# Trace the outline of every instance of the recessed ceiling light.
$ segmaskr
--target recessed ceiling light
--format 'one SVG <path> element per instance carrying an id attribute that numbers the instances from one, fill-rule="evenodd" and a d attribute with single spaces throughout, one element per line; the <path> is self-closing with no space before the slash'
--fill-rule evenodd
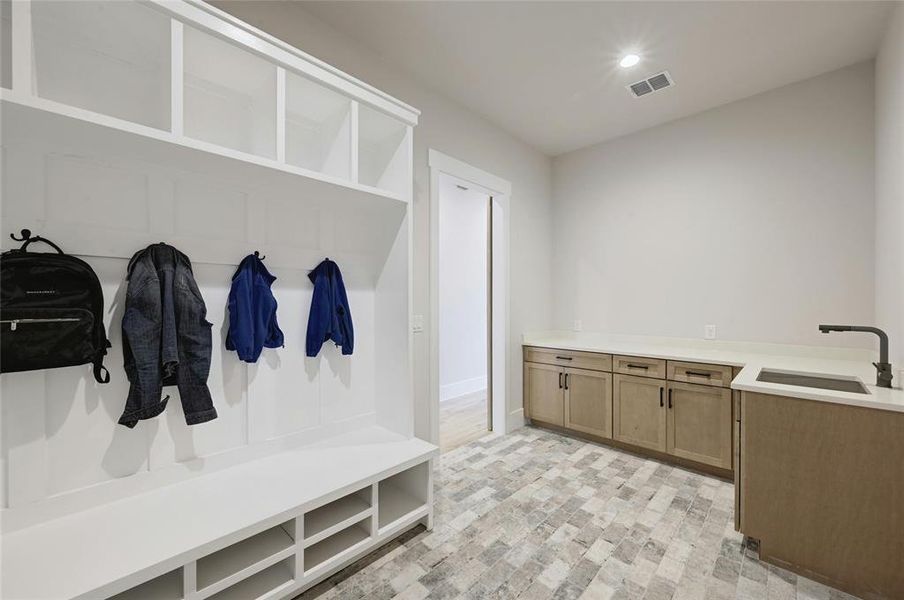
<path id="1" fill-rule="evenodd" d="M 635 54 L 628 54 L 623 56 L 619 62 L 619 66 L 623 68 L 628 68 L 632 67 L 636 65 L 640 62 L 640 57 Z"/>

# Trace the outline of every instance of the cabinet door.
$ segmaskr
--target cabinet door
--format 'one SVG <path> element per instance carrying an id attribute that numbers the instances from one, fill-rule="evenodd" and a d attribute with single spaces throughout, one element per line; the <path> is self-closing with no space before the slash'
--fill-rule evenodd
<path id="1" fill-rule="evenodd" d="M 683 383 L 669 382 L 668 387 L 668 452 L 673 455 L 724 469 L 732 469 L 732 401 L 730 389 Z"/>
<path id="2" fill-rule="evenodd" d="M 664 404 L 665 381 L 647 378 L 615 374 L 613 378 L 613 438 L 622 442 L 659 451 L 666 452 L 666 411 Z"/>
<path id="3" fill-rule="evenodd" d="M 564 426 L 564 396 L 563 381 L 564 377 L 562 369 L 556 366 L 534 363 L 525 363 L 524 371 L 525 399 L 530 419 L 560 426 Z"/>
<path id="4" fill-rule="evenodd" d="M 565 370 L 564 388 L 565 392 L 565 427 L 582 432 L 610 439 L 612 435 L 612 382 L 610 373 L 570 368 Z"/>

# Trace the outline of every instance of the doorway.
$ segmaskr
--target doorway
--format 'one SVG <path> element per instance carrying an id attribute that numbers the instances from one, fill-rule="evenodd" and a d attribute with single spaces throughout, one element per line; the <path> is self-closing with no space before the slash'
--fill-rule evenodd
<path id="1" fill-rule="evenodd" d="M 504 433 L 518 426 L 519 414 L 507 412 L 509 307 L 508 254 L 510 182 L 432 149 L 427 160 L 430 170 L 430 395 L 427 414 L 427 439 L 440 446 L 444 452 L 468 439 L 478 438 L 490 432 Z M 456 366 L 449 354 L 458 351 L 461 357 L 461 348 L 470 353 L 466 362 Z M 467 234 L 454 234 L 456 224 L 470 223 Z M 458 269 L 449 266 L 462 256 L 468 257 Z M 470 371 L 457 368 L 462 364 L 470 365 Z"/>
<path id="2" fill-rule="evenodd" d="M 440 450 L 447 452 L 484 436 L 492 430 L 492 417 L 488 381 L 491 361 L 489 324 L 491 307 L 492 197 L 480 187 L 448 174 L 440 174 L 438 213 L 439 222 L 438 256 L 439 298 L 439 409 Z"/>

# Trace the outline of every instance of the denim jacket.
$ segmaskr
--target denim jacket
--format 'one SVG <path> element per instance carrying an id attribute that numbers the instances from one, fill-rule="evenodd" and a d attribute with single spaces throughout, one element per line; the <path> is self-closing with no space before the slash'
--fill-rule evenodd
<path id="1" fill-rule="evenodd" d="M 161 398 L 163 386 L 177 385 L 187 425 L 206 422 L 218 417 L 207 384 L 211 362 L 212 342 L 211 324 L 206 319 L 206 307 L 194 279 L 190 259 L 172 246 L 161 243 L 152 245 L 134 254 L 128 266 L 128 283 L 122 327 L 123 337 L 124 367 L 131 385 L 123 414 L 118 423 L 133 428 L 139 420 L 153 418 L 165 409 L 169 396 Z"/>
<path id="2" fill-rule="evenodd" d="M 332 339 L 337 346 L 341 346 L 343 355 L 353 354 L 354 336 L 352 319 L 342 275 L 336 263 L 326 259 L 307 275 L 314 285 L 314 289 L 307 328 L 306 343 L 306 356 L 316 357 L 325 341 Z"/>
<path id="3" fill-rule="evenodd" d="M 235 350 L 242 361 L 252 363 L 257 361 L 264 347 L 275 348 L 284 346 L 284 336 L 278 325 L 276 317 L 277 303 L 271 291 L 271 285 L 276 279 L 266 268 L 260 258 L 252 254 L 244 258 L 233 276 L 228 302 L 229 324 L 225 345 L 227 350 Z"/>

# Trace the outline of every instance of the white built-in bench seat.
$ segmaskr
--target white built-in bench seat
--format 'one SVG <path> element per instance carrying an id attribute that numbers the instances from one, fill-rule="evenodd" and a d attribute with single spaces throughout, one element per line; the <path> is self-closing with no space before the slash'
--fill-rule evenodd
<path id="1" fill-rule="evenodd" d="M 260 459 L 8 533 L 2 536 L 2 580 L 0 598 L 11 600 L 53 600 L 75 598 L 131 598 L 147 600 L 173 600 L 285 598 L 309 586 L 419 522 L 432 525 L 432 460 L 438 448 L 417 438 L 408 439 L 376 426 Z"/>

